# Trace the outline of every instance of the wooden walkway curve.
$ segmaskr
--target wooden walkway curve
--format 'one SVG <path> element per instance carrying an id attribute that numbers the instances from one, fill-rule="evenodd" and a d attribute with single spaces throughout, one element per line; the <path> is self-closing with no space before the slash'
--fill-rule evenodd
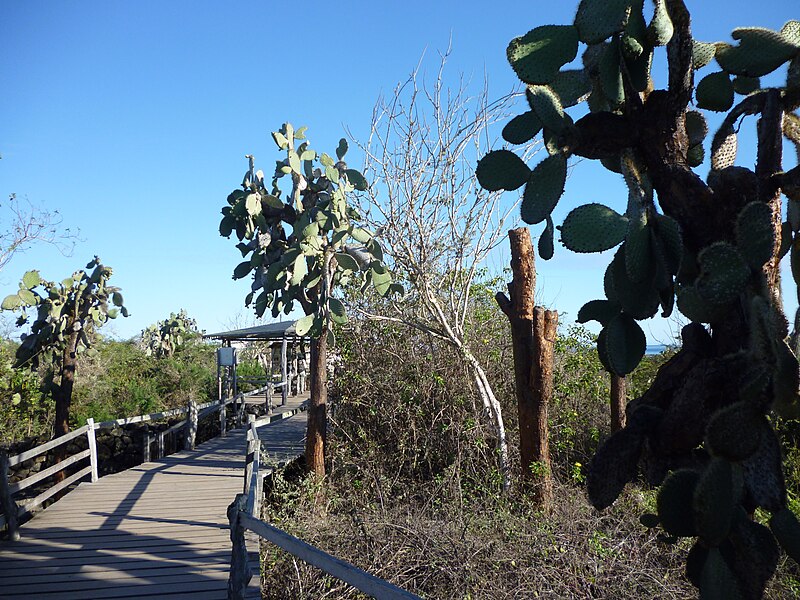
<path id="1" fill-rule="evenodd" d="M 245 446 L 244 429 L 236 429 L 223 438 L 213 438 L 193 451 L 185 451 L 102 478 L 94 484 L 84 483 L 21 527 L 21 541 L 0 541 L 0 599 L 37 598 L 57 599 L 150 598 L 225 599 L 231 548 L 226 508 L 242 490 Z M 302 413 L 260 428 L 266 462 L 280 463 L 302 454 L 306 415 Z M 290 399 L 278 412 L 294 408 L 307 398 L 307 394 Z M 260 597 L 259 580 L 255 576 L 249 591 L 255 597 Z"/>

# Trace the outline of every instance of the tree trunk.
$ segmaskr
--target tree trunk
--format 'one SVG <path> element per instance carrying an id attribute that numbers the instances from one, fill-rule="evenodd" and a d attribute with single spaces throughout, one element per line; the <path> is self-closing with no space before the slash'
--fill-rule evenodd
<path id="1" fill-rule="evenodd" d="M 613 373 L 611 375 L 610 397 L 611 419 L 611 434 L 625 427 L 626 419 L 625 409 L 626 405 L 626 379 Z"/>
<path id="2" fill-rule="evenodd" d="M 553 378 L 554 348 L 557 335 L 558 317 L 557 311 L 548 310 L 537 306 L 534 310 L 533 329 L 533 359 L 530 369 L 531 373 L 530 378 L 533 389 L 532 454 L 537 467 L 533 474 L 534 489 L 533 494 L 534 502 L 544 508 L 549 507 L 552 503 L 553 492 L 549 451 L 548 406 L 553 396 Z"/>
<path id="3" fill-rule="evenodd" d="M 76 364 L 76 349 L 79 335 L 77 331 L 70 334 L 65 348 L 62 355 L 62 363 L 60 384 L 53 386 L 53 395 L 55 403 L 55 419 L 53 437 L 57 438 L 69 433 L 69 412 L 74 383 Z M 57 464 L 66 457 L 66 445 L 61 445 L 55 449 L 54 459 Z M 54 482 L 59 483 L 65 479 L 65 471 L 60 471 L 54 475 Z"/>
<path id="4" fill-rule="evenodd" d="M 553 345 L 557 323 L 557 313 L 534 307 L 535 273 L 534 255 L 529 231 L 526 227 L 509 231 L 511 251 L 512 282 L 508 285 L 510 300 L 502 293 L 496 294 L 496 300 L 510 322 L 514 358 L 515 390 L 517 402 L 520 437 L 520 452 L 523 481 L 532 486 L 535 501 L 544 508 L 552 502 L 552 487 L 547 418 L 548 405 L 552 397 Z"/>
<path id="5" fill-rule="evenodd" d="M 320 336 L 311 341 L 311 382 L 310 399 L 307 418 L 307 430 L 305 454 L 307 469 L 321 477 L 325 475 L 324 451 L 326 436 L 327 418 L 327 330 L 325 328 Z"/>

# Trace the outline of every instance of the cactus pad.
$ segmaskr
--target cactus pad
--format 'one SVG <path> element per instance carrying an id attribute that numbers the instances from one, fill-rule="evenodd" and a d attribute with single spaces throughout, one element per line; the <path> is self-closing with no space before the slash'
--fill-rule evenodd
<path id="1" fill-rule="evenodd" d="M 764 202 L 755 201 L 748 204 L 740 211 L 736 223 L 736 241 L 739 249 L 752 269 L 759 269 L 772 258 L 775 244 L 775 234 L 772 221 L 772 209 Z"/>
<path id="2" fill-rule="evenodd" d="M 542 124 L 535 112 L 531 110 L 521 114 L 510 120 L 502 130 L 502 135 L 503 139 L 512 144 L 523 144 L 534 138 L 542 128 Z"/>
<path id="3" fill-rule="evenodd" d="M 708 133 L 708 126 L 704 116 L 698 111 L 691 110 L 686 112 L 685 121 L 685 127 L 688 138 L 689 146 L 695 146 L 702 143 Z"/>
<path id="4" fill-rule="evenodd" d="M 687 164 L 691 167 L 697 167 L 701 165 L 705 159 L 705 152 L 702 144 L 698 144 L 690 147 L 687 152 Z"/>
<path id="5" fill-rule="evenodd" d="M 566 123 L 563 108 L 557 95 L 549 86 L 539 85 L 529 85 L 527 89 L 527 97 L 531 106 L 544 127 L 555 133 L 559 133 Z"/>
<path id="6" fill-rule="evenodd" d="M 612 106 L 616 106 L 622 104 L 625 99 L 621 67 L 620 61 L 621 61 L 618 42 L 614 39 L 606 48 L 599 62 L 599 77 L 605 97 Z"/>
<path id="7" fill-rule="evenodd" d="M 696 535 L 696 531 L 693 514 L 693 499 L 695 490 L 700 477 L 698 472 L 688 469 L 680 469 L 669 474 L 663 482 L 659 490 L 657 498 L 657 510 L 660 521 L 665 531 L 670 534 L 681 537 L 688 537 Z"/>
<path id="8" fill-rule="evenodd" d="M 538 241 L 538 249 L 540 257 L 545 260 L 549 260 L 553 257 L 554 251 L 554 225 L 551 217 L 549 215 L 546 219 L 546 225 L 544 230 Z"/>
<path id="9" fill-rule="evenodd" d="M 707 65 L 715 58 L 716 50 L 716 45 L 712 43 L 700 42 L 693 39 L 692 46 L 692 63 L 695 70 L 699 69 Z"/>
<path id="10" fill-rule="evenodd" d="M 578 69 L 574 70 L 567 70 L 559 72 L 549 85 L 559 98 L 562 107 L 566 108 L 580 103 L 587 99 L 592 90 L 591 81 L 587 73 L 584 69 Z"/>
<path id="11" fill-rule="evenodd" d="M 788 508 L 783 508 L 772 515 L 769 525 L 775 537 L 788 556 L 792 558 L 796 563 L 800 563 L 800 523 L 792 511 Z"/>
<path id="12" fill-rule="evenodd" d="M 566 180 L 567 158 L 560 154 L 555 154 L 545 159 L 533 169 L 526 185 L 521 208 L 522 219 L 529 224 L 536 224 L 546 219 L 551 213 L 563 193 Z"/>
<path id="13" fill-rule="evenodd" d="M 624 311 L 636 319 L 643 319 L 651 317 L 657 312 L 660 301 L 658 293 L 651 281 L 634 282 L 628 277 L 625 258 L 625 243 L 618 250 L 609 267 L 611 271 L 613 291 Z"/>
<path id="14" fill-rule="evenodd" d="M 654 0 L 655 5 L 653 18 L 647 30 L 649 40 L 653 46 L 663 46 L 667 44 L 672 37 L 674 29 L 673 25 L 668 13 L 665 0 Z"/>
<path id="15" fill-rule="evenodd" d="M 712 546 L 718 545 L 728 536 L 735 509 L 739 504 L 741 496 L 743 483 L 740 468 L 723 458 L 715 458 L 710 462 L 701 476 L 694 491 L 693 506 L 697 534 Z"/>
<path id="16" fill-rule="evenodd" d="M 508 190 L 509 191 L 516 190 L 527 182 L 532 172 L 515 153 L 507 150 L 496 150 L 490 152 L 478 161 L 476 175 L 481 186 L 490 191 Z"/>
<path id="17" fill-rule="evenodd" d="M 652 277 L 655 267 L 654 259 L 651 248 L 651 230 L 648 226 L 645 214 L 641 214 L 629 220 L 626 238 L 625 251 L 625 262 L 628 278 L 634 282 L 641 282 Z"/>
<path id="18" fill-rule="evenodd" d="M 768 424 L 762 428 L 759 445 L 757 451 L 742 462 L 745 486 L 750 496 L 757 505 L 773 512 L 777 511 L 786 506 L 786 491 L 782 472 L 780 443 L 772 427 Z"/>
<path id="19" fill-rule="evenodd" d="M 612 209 L 600 204 L 592 203 L 577 207 L 569 213 L 560 229 L 562 243 L 570 250 L 581 253 L 605 251 L 619 244 L 624 240 L 627 229 L 627 219 Z"/>
<path id="20" fill-rule="evenodd" d="M 582 0 L 577 11 L 575 22 L 580 40 L 588 44 L 595 44 L 603 41 L 614 34 L 622 31 L 625 27 L 631 12 L 631 0 Z"/>
<path id="21" fill-rule="evenodd" d="M 718 548 L 710 548 L 700 575 L 699 585 L 701 598 L 709 600 L 744 600 L 735 575 Z"/>
<path id="22" fill-rule="evenodd" d="M 507 47 L 507 58 L 513 69 L 521 81 L 530 84 L 546 84 L 552 81 L 562 66 L 572 61 L 577 56 L 578 42 L 578 32 L 574 26 L 545 25 L 535 28 L 523 36 L 514 38 Z"/>
<path id="23" fill-rule="evenodd" d="M 682 314 L 692 321 L 699 323 L 709 323 L 718 321 L 723 314 L 723 310 L 721 306 L 706 301 L 699 293 L 697 289 L 694 285 L 684 285 L 679 288 L 677 294 L 677 307 Z"/>
<path id="24" fill-rule="evenodd" d="M 736 158 L 738 145 L 737 135 L 731 124 L 724 124 L 716 133 L 712 141 L 711 154 L 712 170 L 717 171 L 733 166 Z"/>
<path id="25" fill-rule="evenodd" d="M 718 63 L 728 73 L 753 77 L 760 77 L 770 73 L 795 56 L 800 52 L 800 45 L 781 33 L 766 28 L 755 27 L 751 28 L 738 28 L 733 30 L 732 37 L 740 42 L 737 46 L 722 44 L 717 45 L 716 58 Z"/>
<path id="26" fill-rule="evenodd" d="M 726 111 L 730 109 L 733 103 L 734 97 L 734 88 L 729 76 L 726 72 L 720 71 L 705 76 L 696 86 L 696 93 L 697 107 L 705 109 L 720 112 Z"/>
<path id="27" fill-rule="evenodd" d="M 737 94 L 744 95 L 748 95 L 760 89 L 760 79 L 756 77 L 736 76 L 733 81 L 734 90 Z"/>
<path id="28" fill-rule="evenodd" d="M 604 329 L 606 336 L 606 353 L 608 364 L 612 372 L 622 377 L 633 371 L 639 363 L 644 355 L 646 348 L 646 336 L 637 322 L 629 314 L 621 313 L 611 319 Z"/>
<path id="29" fill-rule="evenodd" d="M 579 323 L 586 323 L 593 320 L 599 322 L 602 326 L 606 326 L 615 316 L 619 314 L 621 308 L 618 302 L 607 300 L 592 300 L 583 305 L 578 312 L 576 321 Z"/>
<path id="30" fill-rule="evenodd" d="M 609 437 L 597 450 L 589 466 L 587 478 L 587 490 L 590 501 L 594 507 L 600 510 L 606 508 L 612 504 L 622 491 L 626 483 L 633 480 L 636 476 L 638 471 L 638 462 L 641 454 L 644 438 L 628 429 L 622 429 Z"/>
<path id="31" fill-rule="evenodd" d="M 753 404 L 741 401 L 718 410 L 710 419 L 706 432 L 705 442 L 707 450 L 715 456 L 723 457 L 732 461 L 741 461 L 753 455 L 757 450 L 761 441 L 761 435 L 764 427 L 763 416 L 759 414 Z"/>
<path id="32" fill-rule="evenodd" d="M 750 272 L 746 262 L 739 251 L 733 246 L 726 242 L 717 242 L 703 249 L 698 256 L 698 261 L 701 271 L 696 283 L 697 289 L 703 299 L 716 304 L 723 304 L 733 301 L 742 291 L 750 276 Z"/>

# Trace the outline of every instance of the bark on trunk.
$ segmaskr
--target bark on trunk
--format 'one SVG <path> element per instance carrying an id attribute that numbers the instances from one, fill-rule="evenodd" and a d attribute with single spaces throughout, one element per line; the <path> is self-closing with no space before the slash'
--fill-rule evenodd
<path id="1" fill-rule="evenodd" d="M 325 475 L 325 466 L 324 462 L 327 421 L 327 330 L 324 330 L 320 336 L 311 342 L 311 387 L 309 407 L 307 413 L 307 432 L 305 453 L 307 469 L 321 477 Z"/>
<path id="2" fill-rule="evenodd" d="M 557 322 L 557 313 L 534 307 L 535 273 L 534 255 L 529 231 L 526 227 L 509 231 L 513 279 L 509 286 L 510 299 L 500 292 L 496 296 L 497 302 L 510 322 L 514 360 L 515 385 L 520 435 L 520 453 L 523 481 L 532 486 L 534 500 L 543 508 L 552 502 L 552 487 L 547 418 L 548 405 L 552 396 L 553 352 Z"/>
<path id="3" fill-rule="evenodd" d="M 625 406 L 626 408 L 626 378 L 611 373 L 610 398 L 611 420 L 611 434 L 625 427 L 626 421 Z"/>
<path id="4" fill-rule="evenodd" d="M 553 376 L 554 350 L 557 333 L 558 312 L 537 307 L 534 311 L 533 328 L 533 359 L 530 376 L 533 387 L 533 443 L 532 452 L 537 468 L 534 474 L 533 500 L 540 506 L 546 508 L 552 504 L 553 494 L 549 451 L 548 406 L 553 394 Z"/>
<path id="5" fill-rule="evenodd" d="M 76 349 L 79 332 L 73 332 L 69 337 L 62 355 L 62 367 L 59 385 L 54 386 L 53 393 L 55 404 L 55 419 L 53 437 L 57 438 L 69 433 L 69 413 L 74 383 L 76 364 Z M 66 458 L 66 446 L 62 445 L 55 449 L 54 459 L 57 464 Z M 58 483 L 64 480 L 66 475 L 62 470 L 54 475 L 54 482 Z"/>

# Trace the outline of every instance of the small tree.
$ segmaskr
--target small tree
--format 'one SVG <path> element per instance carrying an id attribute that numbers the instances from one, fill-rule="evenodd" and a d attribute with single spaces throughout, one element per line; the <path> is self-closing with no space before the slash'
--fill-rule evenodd
<path id="1" fill-rule="evenodd" d="M 107 285 L 113 270 L 101 263 L 97 256 L 85 268 L 60 282 L 44 281 L 36 270 L 26 272 L 19 285 L 19 291 L 3 299 L 1 308 L 22 313 L 17 322 L 17 326 L 27 325 L 29 318 L 28 311 L 36 312 L 29 333 L 21 335 L 21 343 L 16 353 L 16 367 L 25 365 L 34 370 L 42 363 L 52 365 L 52 383 L 49 388 L 55 401 L 54 437 L 61 436 L 69 432 L 69 413 L 78 354 L 91 347 L 96 329 L 120 314 L 128 316 L 119 288 Z"/>
<path id="2" fill-rule="evenodd" d="M 198 337 L 200 333 L 195 319 L 189 317 L 185 310 L 181 309 L 178 314 L 172 313 L 168 318 L 151 325 L 141 332 L 140 348 L 149 356 L 162 357 L 170 357 L 187 342 Z"/>
<path id="3" fill-rule="evenodd" d="M 282 313 L 289 314 L 298 302 L 305 314 L 296 324 L 296 335 L 311 335 L 311 397 L 306 444 L 306 460 L 309 469 L 318 475 L 325 475 L 324 450 L 327 416 L 327 347 L 335 341 L 331 324 L 347 322 L 345 306 L 335 294 L 338 287 L 357 279 L 363 282 L 362 291 L 371 285 L 383 296 L 398 290 L 382 261 L 383 255 L 380 245 L 367 230 L 359 226 L 360 214 L 348 202 L 348 195 L 355 190 L 366 190 L 366 181 L 359 171 L 348 168 L 343 159 L 348 147 L 346 140 L 341 139 L 336 150 L 337 161 L 329 155 L 312 150 L 305 136 L 305 127 L 296 130 L 288 123 L 272 136 L 280 150 L 286 153 L 286 158 L 278 162 L 268 191 L 262 171 L 255 171 L 253 156 L 249 156 L 250 166 L 240 188 L 228 195 L 228 205 L 223 208 L 220 234 L 228 238 L 234 231 L 240 242 L 237 246 L 245 260 L 234 269 L 233 279 L 241 279 L 252 273 L 253 282 L 244 304 L 253 305 L 259 318 L 270 308 L 274 318 Z M 283 200 L 279 180 L 288 174 L 292 187 Z"/>
<path id="4" fill-rule="evenodd" d="M 637 473 L 641 458 L 649 481 L 659 486 L 656 515 L 645 515 L 643 522 L 661 526 L 670 536 L 697 537 L 687 561 L 687 575 L 704 597 L 753 598 L 760 596 L 779 559 L 778 541 L 796 561 L 800 556 L 800 524 L 787 506 L 779 442 L 768 415 L 797 413 L 798 360 L 787 342 L 787 324 L 780 301 L 779 261 L 791 246 L 795 280 L 800 284 L 800 167 L 782 171 L 782 133 L 800 147 L 800 21 L 790 21 L 779 31 L 745 27 L 732 32 L 737 44 L 700 42 L 692 38 L 689 13 L 683 0 L 654 0 L 652 19 L 646 21 L 642 0 L 581 0 L 573 25 L 538 27 L 509 43 L 507 54 L 512 67 L 526 85 L 530 110 L 510 121 L 502 133 L 510 144 L 525 142 L 541 131 L 550 155 L 532 169 L 509 149 L 489 153 L 477 165 L 480 183 L 489 190 L 524 188 L 521 217 L 530 224 L 546 223 L 540 242 L 544 259 L 552 254 L 554 227 L 551 215 L 564 190 L 568 159 L 573 155 L 595 160 L 623 175 L 630 191 L 625 214 L 597 203 L 574 207 L 560 227 L 561 242 L 574 252 L 598 252 L 618 247 L 604 277 L 606 299 L 589 301 L 579 312 L 578 321 L 597 320 L 602 326 L 596 349 L 607 370 L 621 377 L 634 370 L 645 352 L 645 335 L 637 322 L 677 308 L 693 322 L 683 329 L 683 348 L 661 368 L 648 392 L 628 404 L 626 425 L 605 442 L 594 457 L 587 480 L 590 499 L 597 508 L 608 507 Z M 739 121 L 758 114 L 755 169 L 735 166 Z M 705 182 L 692 170 L 704 161 L 705 116 L 688 105 L 694 100 L 700 109 L 727 113 L 710 144 L 711 170 Z M 650 71 L 655 49 L 665 45 L 668 70 L 667 89 L 655 90 Z M 759 79 L 788 63 L 788 76 L 775 87 L 761 88 Z M 770 530 L 747 517 L 758 507 L 771 512 Z M 560 70 L 577 56 L 580 41 L 586 44 L 581 69 Z M 564 110 L 586 101 L 589 113 L 574 121 Z M 716 60 L 718 68 L 694 85 L 694 72 Z M 782 225 L 782 191 L 788 198 L 788 221 Z"/>

